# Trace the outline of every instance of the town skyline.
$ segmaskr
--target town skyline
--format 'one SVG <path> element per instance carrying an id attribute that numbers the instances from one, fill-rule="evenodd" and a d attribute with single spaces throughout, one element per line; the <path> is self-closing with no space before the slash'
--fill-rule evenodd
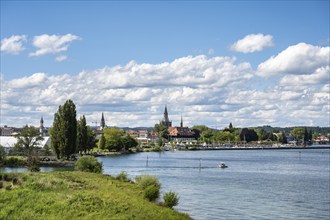
<path id="1" fill-rule="evenodd" d="M 103 111 L 107 125 L 122 127 L 153 127 L 160 119 L 167 104 L 170 119 L 175 126 L 180 124 L 181 115 L 186 126 L 201 125 L 224 128 L 231 122 L 236 127 L 250 127 L 268 125 L 275 127 L 308 126 L 329 127 L 330 71 L 329 1 L 293 1 L 285 2 L 265 1 L 229 2 L 225 1 L 195 2 L 141 2 L 81 1 L 67 2 L 1 1 L 1 99 L 0 126 L 22 127 L 27 124 L 38 125 L 40 118 L 44 119 L 46 128 L 51 126 L 58 107 L 71 98 L 77 106 L 77 116 L 85 115 L 89 126 L 99 122 Z"/>

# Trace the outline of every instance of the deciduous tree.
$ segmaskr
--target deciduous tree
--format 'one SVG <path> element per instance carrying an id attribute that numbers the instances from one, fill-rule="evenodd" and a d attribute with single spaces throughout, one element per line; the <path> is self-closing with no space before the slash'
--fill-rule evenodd
<path id="1" fill-rule="evenodd" d="M 243 141 L 249 142 L 253 141 L 257 141 L 258 140 L 258 136 L 254 129 L 243 128 L 239 136 L 241 137 L 239 138 Z"/>
<path id="2" fill-rule="evenodd" d="M 18 147 L 22 149 L 27 156 L 31 156 L 34 150 L 40 143 L 44 138 L 41 135 L 38 129 L 32 126 L 25 125 L 21 130 L 19 134 L 15 136 L 17 140 L 16 147 Z"/>

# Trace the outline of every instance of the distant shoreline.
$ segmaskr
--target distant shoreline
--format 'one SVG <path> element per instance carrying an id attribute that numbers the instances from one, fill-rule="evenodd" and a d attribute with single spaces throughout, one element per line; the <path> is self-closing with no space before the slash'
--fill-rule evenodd
<path id="1" fill-rule="evenodd" d="M 253 147 L 214 147 L 204 148 L 188 149 L 188 151 L 190 151 L 197 150 L 195 151 L 204 150 L 273 150 L 298 149 L 330 149 L 330 145 L 326 145 L 328 146 L 318 146 L 310 147 L 312 146 L 303 147 L 297 146 L 299 147 L 293 147 L 295 146 L 289 147 L 261 147 L 257 146 Z"/>

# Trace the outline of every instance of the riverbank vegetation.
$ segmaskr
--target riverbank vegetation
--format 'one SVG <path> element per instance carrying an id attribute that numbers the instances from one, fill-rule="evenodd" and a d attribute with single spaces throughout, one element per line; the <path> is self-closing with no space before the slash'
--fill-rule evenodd
<path id="1" fill-rule="evenodd" d="M 187 219 L 191 219 L 188 215 L 180 213 L 174 210 L 163 207 L 144 198 L 144 193 L 138 184 L 124 181 L 122 182 L 110 176 L 105 176 L 100 174 L 81 172 L 75 172 L 23 173 L 0 173 L 0 219 L 103 219 Z"/>

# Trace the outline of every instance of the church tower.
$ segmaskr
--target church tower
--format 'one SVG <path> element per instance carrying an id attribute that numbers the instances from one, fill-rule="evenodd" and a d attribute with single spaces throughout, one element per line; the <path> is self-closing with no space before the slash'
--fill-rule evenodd
<path id="1" fill-rule="evenodd" d="M 160 123 L 161 124 L 167 126 L 165 127 L 170 127 L 172 126 L 172 122 L 170 121 L 168 116 L 167 105 L 165 107 L 163 119 Z"/>
<path id="2" fill-rule="evenodd" d="M 100 125 L 102 130 L 104 129 L 106 125 L 105 126 L 105 121 L 103 111 L 102 114 Z"/>
<path id="3" fill-rule="evenodd" d="M 41 117 L 39 131 L 41 136 L 44 136 L 44 122 L 43 117 Z"/>

